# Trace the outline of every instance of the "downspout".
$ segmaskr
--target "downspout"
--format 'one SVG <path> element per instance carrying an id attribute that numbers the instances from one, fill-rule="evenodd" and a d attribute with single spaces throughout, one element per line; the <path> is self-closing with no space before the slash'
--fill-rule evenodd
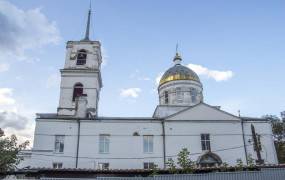
<path id="1" fill-rule="evenodd" d="M 247 166 L 248 164 L 248 158 L 246 146 L 245 136 L 244 129 L 244 122 L 242 118 L 241 120 L 242 132 L 244 147 L 246 162 Z"/>
<path id="2" fill-rule="evenodd" d="M 163 166 L 165 170 L 166 168 L 166 151 L 165 136 L 165 122 L 163 118 L 161 122 L 162 124 L 162 131 L 163 145 Z"/>
<path id="3" fill-rule="evenodd" d="M 78 126 L 77 137 L 77 144 L 76 159 L 76 163 L 75 168 L 78 168 L 78 160 L 79 150 L 80 136 L 80 119 L 77 119 Z"/>

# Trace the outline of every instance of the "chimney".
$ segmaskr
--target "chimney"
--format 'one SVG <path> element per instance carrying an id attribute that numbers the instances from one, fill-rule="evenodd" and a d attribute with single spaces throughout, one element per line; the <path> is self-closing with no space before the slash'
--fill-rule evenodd
<path id="1" fill-rule="evenodd" d="M 75 102 L 76 100 L 76 102 L 75 116 L 78 118 L 86 118 L 87 116 L 87 105 L 88 101 L 87 100 L 87 95 L 85 94 L 80 95 L 82 96 L 76 97 Z"/>

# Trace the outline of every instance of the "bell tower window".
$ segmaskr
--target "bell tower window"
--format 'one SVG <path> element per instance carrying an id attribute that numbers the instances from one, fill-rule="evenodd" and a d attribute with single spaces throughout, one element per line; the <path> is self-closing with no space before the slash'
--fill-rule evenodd
<path id="1" fill-rule="evenodd" d="M 76 83 L 74 87 L 73 93 L 73 97 L 72 101 L 75 101 L 75 98 L 83 95 L 83 85 L 80 83 Z"/>
<path id="2" fill-rule="evenodd" d="M 77 65 L 82 65 L 86 64 L 87 55 L 87 51 L 83 49 L 78 51 L 76 66 Z"/>

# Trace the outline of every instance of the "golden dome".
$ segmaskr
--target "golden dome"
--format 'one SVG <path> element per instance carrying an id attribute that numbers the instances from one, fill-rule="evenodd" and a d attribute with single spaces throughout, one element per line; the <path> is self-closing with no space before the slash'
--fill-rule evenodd
<path id="1" fill-rule="evenodd" d="M 184 65 L 177 64 L 166 71 L 160 80 L 159 85 L 160 86 L 165 83 L 172 81 L 181 80 L 190 80 L 195 81 L 200 83 L 200 80 L 197 74 L 193 71 L 187 67 L 183 66 Z"/>

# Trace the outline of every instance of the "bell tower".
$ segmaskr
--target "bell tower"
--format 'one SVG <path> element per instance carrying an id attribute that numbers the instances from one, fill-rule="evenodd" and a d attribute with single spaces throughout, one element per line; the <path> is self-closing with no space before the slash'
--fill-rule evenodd
<path id="1" fill-rule="evenodd" d="M 97 116 L 98 108 L 98 104 L 100 92 L 102 86 L 101 71 L 100 73 L 102 59 L 101 52 L 101 45 L 99 41 L 90 40 L 89 35 L 90 25 L 91 11 L 91 7 L 88 12 L 88 16 L 86 28 L 85 36 L 82 40 L 78 41 L 68 41 L 66 46 L 66 50 L 65 63 L 64 68 L 60 70 L 61 74 L 60 96 L 59 105 L 57 111 L 58 115 L 75 116 L 77 112 L 79 98 L 81 102 L 84 99 L 86 106 L 86 116 Z"/>

